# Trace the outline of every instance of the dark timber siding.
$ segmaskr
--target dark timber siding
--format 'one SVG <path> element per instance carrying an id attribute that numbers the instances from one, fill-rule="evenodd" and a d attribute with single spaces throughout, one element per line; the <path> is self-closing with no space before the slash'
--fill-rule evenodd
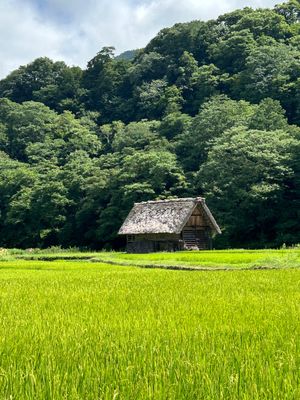
<path id="1" fill-rule="evenodd" d="M 131 253 L 144 253 L 162 251 L 175 251 L 183 249 L 183 244 L 180 235 L 174 234 L 145 234 L 141 235 L 127 235 L 127 251 Z"/>

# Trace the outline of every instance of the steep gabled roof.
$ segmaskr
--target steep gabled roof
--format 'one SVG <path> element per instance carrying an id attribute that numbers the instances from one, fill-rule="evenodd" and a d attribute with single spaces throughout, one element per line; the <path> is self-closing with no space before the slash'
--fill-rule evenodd
<path id="1" fill-rule="evenodd" d="M 134 204 L 134 206 L 127 217 L 119 231 L 119 234 L 123 235 L 144 234 L 167 233 L 179 234 L 192 214 L 197 204 L 201 207 L 212 229 L 217 233 L 222 233 L 214 218 L 205 203 L 205 199 L 200 197 L 196 198 L 185 198 L 143 202 Z"/>

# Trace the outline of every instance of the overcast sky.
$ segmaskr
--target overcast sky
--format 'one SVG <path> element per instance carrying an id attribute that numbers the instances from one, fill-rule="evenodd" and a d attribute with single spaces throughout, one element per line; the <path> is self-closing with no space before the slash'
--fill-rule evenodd
<path id="1" fill-rule="evenodd" d="M 87 62 L 104 46 L 115 46 L 118 53 L 126 50 L 144 47 L 151 38 L 161 29 L 172 25 L 177 22 L 183 22 L 195 19 L 207 20 L 229 11 L 247 6 L 258 7 L 270 7 L 283 1 L 265 0 L 0 0 L 0 78 L 4 77 L 9 72 L 41 56 L 47 56 L 55 60 L 63 60 L 70 65 L 78 65 L 85 67 Z"/>

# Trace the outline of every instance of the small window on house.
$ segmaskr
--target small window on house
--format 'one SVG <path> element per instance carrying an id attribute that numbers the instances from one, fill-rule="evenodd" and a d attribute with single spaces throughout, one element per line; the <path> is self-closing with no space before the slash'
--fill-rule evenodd
<path id="1" fill-rule="evenodd" d="M 135 240 L 135 236 L 133 235 L 128 235 L 127 238 L 128 243 L 134 242 Z"/>

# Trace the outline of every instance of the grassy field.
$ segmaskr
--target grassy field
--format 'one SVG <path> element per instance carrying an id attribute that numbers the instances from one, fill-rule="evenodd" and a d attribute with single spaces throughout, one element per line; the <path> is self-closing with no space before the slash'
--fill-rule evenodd
<path id="1" fill-rule="evenodd" d="M 135 254 L 130 254 L 113 252 L 101 253 L 94 256 L 103 260 L 128 263 L 132 265 L 162 265 L 195 267 L 218 268 L 244 268 L 267 267 L 271 268 L 300 267 L 300 247 L 293 249 L 267 250 L 237 250 L 203 251 L 192 251 L 169 253 Z"/>
<path id="2" fill-rule="evenodd" d="M 22 400 L 45 399 L 93 400 L 98 399 L 177 399 L 228 399 L 233 400 L 300 399 L 300 269 L 211 271 L 207 272 L 179 271 L 118 266 L 86 261 L 38 261 L 12 260 L 0 262 L 0 399 Z M 232 251 L 230 260 L 224 259 L 221 252 L 211 252 L 210 256 L 202 253 L 165 255 L 163 262 L 187 263 L 191 256 L 196 266 L 209 260 L 214 264 L 219 260 L 219 265 L 234 265 Z M 281 265 L 287 267 L 286 258 L 291 257 L 294 267 L 298 265 L 298 252 L 273 254 L 273 259 L 282 258 Z M 123 254 L 101 253 L 101 257 L 133 260 Z M 258 262 L 246 251 L 244 260 L 247 265 Z M 162 262 L 158 255 L 147 255 L 142 260 Z M 242 253 L 238 250 L 236 266 L 242 265 Z"/>
<path id="3" fill-rule="evenodd" d="M 63 250 L 57 251 L 55 248 L 51 250 L 6 250 L 0 251 L 0 260 L 14 260 L 18 259 L 29 260 L 44 260 L 44 261 L 60 259 L 73 260 L 89 260 L 133 266 L 168 266 L 194 268 L 230 269 L 263 268 L 281 268 L 300 267 L 300 246 L 292 249 L 266 250 L 230 250 L 208 251 L 190 251 L 170 253 L 165 252 L 148 254 L 130 254 L 118 252 L 82 252 L 70 250 Z"/>

